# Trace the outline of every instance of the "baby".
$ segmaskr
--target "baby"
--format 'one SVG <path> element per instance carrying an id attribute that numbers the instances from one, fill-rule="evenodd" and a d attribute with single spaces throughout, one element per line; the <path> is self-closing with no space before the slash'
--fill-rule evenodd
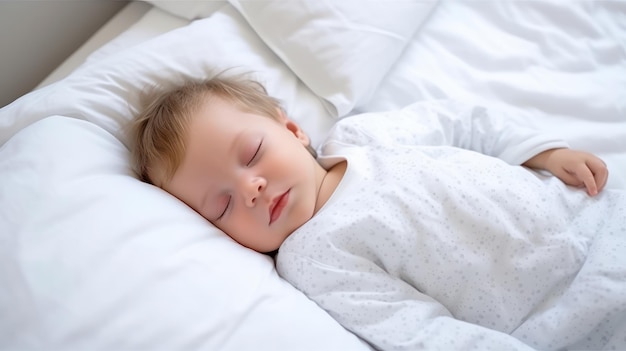
<path id="1" fill-rule="evenodd" d="M 154 100 L 136 121 L 134 157 L 141 178 L 176 196 L 239 243 L 262 253 L 276 252 L 277 272 L 326 310 L 346 328 L 380 349 L 456 349 L 595 348 L 626 346 L 626 195 L 621 191 L 603 190 L 609 173 L 603 161 L 588 153 L 569 149 L 563 141 L 492 118 L 486 110 L 445 102 L 418 103 L 396 112 L 347 117 L 336 124 L 317 158 L 307 135 L 257 83 L 243 78 L 216 78 L 203 82 L 192 82 Z M 548 170 L 555 178 L 528 169 Z"/>

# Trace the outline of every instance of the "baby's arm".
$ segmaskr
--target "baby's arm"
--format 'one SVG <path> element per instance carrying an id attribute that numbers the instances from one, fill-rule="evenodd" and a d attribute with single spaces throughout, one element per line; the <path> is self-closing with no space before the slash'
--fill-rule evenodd
<path id="1" fill-rule="evenodd" d="M 602 190 L 606 183 L 608 176 L 608 170 L 606 164 L 600 159 L 594 155 L 589 153 L 573 150 L 566 148 L 558 148 L 544 151 L 527 160 L 523 165 L 530 168 L 547 170 L 567 184 L 573 186 L 582 187 L 586 188 L 587 192 L 590 196 L 594 196 Z"/>
<path id="2" fill-rule="evenodd" d="M 434 100 L 414 103 L 401 110 L 384 113 L 371 113 L 348 117 L 336 123 L 327 141 L 338 141 L 345 144 L 362 145 L 370 145 L 375 142 L 390 145 L 409 145 L 452 146 L 471 150 L 501 159 L 513 165 L 519 165 L 533 156 L 543 151 L 556 148 L 565 148 L 569 145 L 562 139 L 513 122 L 513 117 L 504 111 L 493 111 L 480 107 L 468 105 L 456 101 Z M 320 154 L 325 155 L 326 151 L 322 146 Z"/>

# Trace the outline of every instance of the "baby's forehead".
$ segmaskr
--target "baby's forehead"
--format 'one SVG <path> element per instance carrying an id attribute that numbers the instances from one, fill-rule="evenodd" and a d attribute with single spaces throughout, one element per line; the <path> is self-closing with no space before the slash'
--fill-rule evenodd
<path id="1" fill-rule="evenodd" d="M 269 118 L 274 120 L 278 120 L 281 114 L 285 113 L 279 103 L 275 103 L 269 100 L 270 98 L 266 101 L 256 103 L 247 99 L 243 96 L 229 95 L 219 92 L 205 92 L 204 96 L 200 99 L 199 104 L 202 107 L 210 107 L 215 106 L 226 107 L 237 111 L 256 115 Z"/>
<path id="2" fill-rule="evenodd" d="M 220 122 L 215 119 L 221 119 L 224 123 L 223 127 L 227 127 L 229 130 L 234 129 L 244 129 L 249 126 L 249 123 L 255 119 L 269 120 L 278 123 L 279 121 L 277 117 L 242 105 L 240 103 L 221 98 L 219 102 L 215 100 L 207 101 L 202 108 L 195 112 L 189 119 L 185 133 L 187 136 L 194 132 L 195 128 L 200 128 L 200 126 L 209 127 L 218 127 Z"/>

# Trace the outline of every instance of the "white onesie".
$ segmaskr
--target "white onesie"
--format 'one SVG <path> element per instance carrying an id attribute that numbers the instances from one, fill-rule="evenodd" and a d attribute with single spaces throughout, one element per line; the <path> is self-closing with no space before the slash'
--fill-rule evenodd
<path id="1" fill-rule="evenodd" d="M 505 116 L 490 117 L 486 110 L 445 103 L 417 103 L 397 112 L 352 116 L 337 123 L 321 150 L 320 162 L 326 167 L 347 159 L 347 171 L 335 192 L 315 216 L 286 239 L 276 258 L 278 272 L 338 320 L 342 325 L 377 348 L 387 350 L 447 349 L 538 349 L 626 347 L 626 192 L 606 189 L 596 197 L 589 197 L 584 190 L 567 187 L 558 178 L 531 171 L 519 165 L 543 150 L 568 146 L 562 141 L 507 124 Z"/>

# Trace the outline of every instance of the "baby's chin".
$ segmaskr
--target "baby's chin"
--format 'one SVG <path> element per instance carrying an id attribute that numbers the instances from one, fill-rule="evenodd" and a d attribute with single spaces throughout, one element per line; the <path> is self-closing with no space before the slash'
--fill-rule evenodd
<path id="1" fill-rule="evenodd" d="M 256 250 L 256 251 L 268 254 L 275 255 L 278 251 L 279 249 L 282 245 L 285 240 L 294 232 L 299 226 L 279 236 L 283 238 L 283 239 L 278 242 L 266 247 L 264 250 Z"/>
<path id="2" fill-rule="evenodd" d="M 232 239 L 242 246 L 257 252 L 267 254 L 273 252 L 277 252 L 281 245 L 284 240 L 267 240 L 263 242 L 250 242 L 239 240 L 235 237 L 225 232 Z"/>

